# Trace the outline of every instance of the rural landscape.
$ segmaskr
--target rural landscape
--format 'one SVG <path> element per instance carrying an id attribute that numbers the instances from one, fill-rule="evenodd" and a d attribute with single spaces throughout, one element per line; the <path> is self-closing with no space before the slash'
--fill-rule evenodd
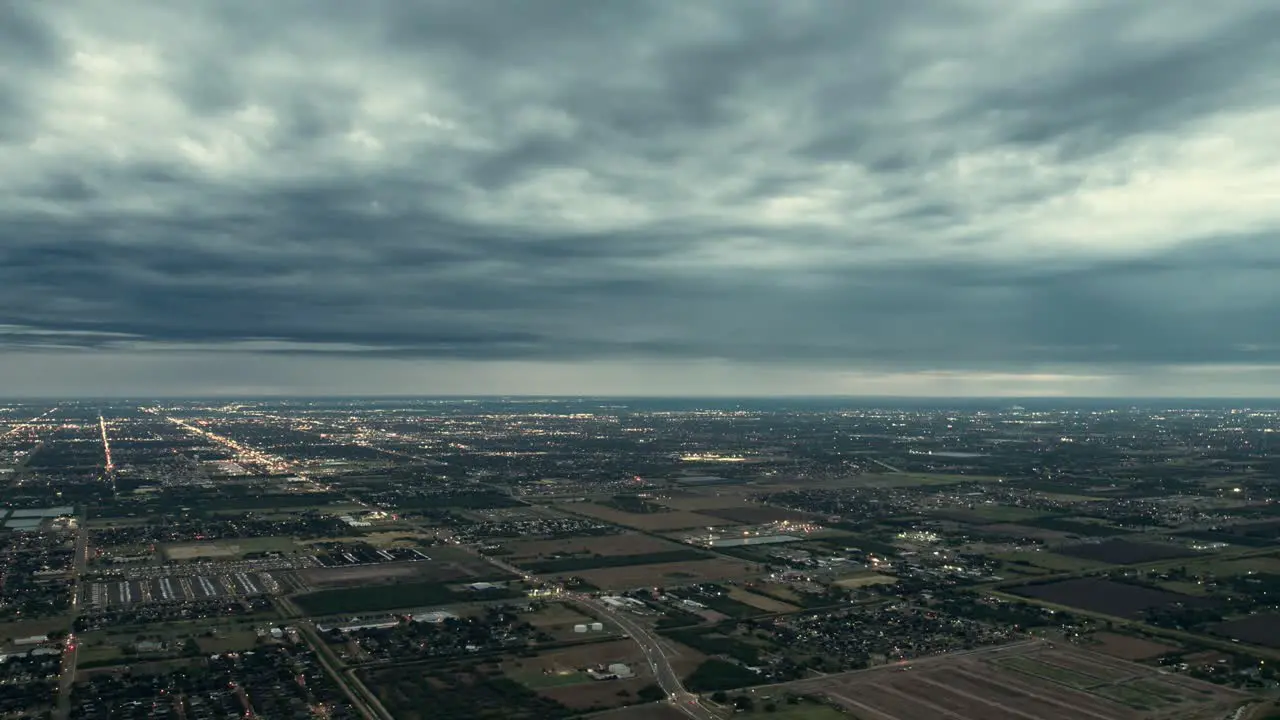
<path id="1" fill-rule="evenodd" d="M 469 400 L 322 400 L 222 402 L 25 402 L 0 405 L 0 718 L 56 719 L 361 718 L 366 720 L 740 718 L 888 720 L 1261 720 L 1280 716 L 1280 505 L 1274 501 L 1280 412 L 1237 407 L 968 402 L 874 405 L 849 401 Z"/>

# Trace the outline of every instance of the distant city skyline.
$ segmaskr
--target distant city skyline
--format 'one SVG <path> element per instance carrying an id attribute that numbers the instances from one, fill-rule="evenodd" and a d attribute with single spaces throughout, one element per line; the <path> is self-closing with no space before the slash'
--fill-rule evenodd
<path id="1" fill-rule="evenodd" d="M 182 3 L 0 3 L 0 68 L 0 137 L 0 397 L 339 395 L 438 395 L 1280 397 L 1280 84 L 1279 6 L 1242 0 L 1150 3 L 866 2 L 412 2 L 397 0 L 256 3 L 212 0 Z"/>

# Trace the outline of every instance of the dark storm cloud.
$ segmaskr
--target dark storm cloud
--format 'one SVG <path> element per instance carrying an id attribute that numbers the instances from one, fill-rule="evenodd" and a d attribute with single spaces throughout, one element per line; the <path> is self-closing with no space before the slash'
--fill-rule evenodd
<path id="1" fill-rule="evenodd" d="M 1280 203 L 1265 202 L 1268 160 L 1280 158 L 1269 121 L 1280 118 L 1275 10 L 1250 3 L 1052 9 L 1002 3 L 408 3 L 209 2 L 177 13 L 152 4 L 0 4 L 0 62 L 30 64 L 31 72 L 0 74 L 0 289 L 0 348 L 338 354 L 345 357 L 577 360 L 702 359 L 875 368 L 1033 368 L 1056 363 L 1114 366 L 1280 362 L 1280 308 L 1273 288 Z"/>
<path id="2" fill-rule="evenodd" d="M 1095 152 L 1136 134 L 1177 129 L 1196 118 L 1234 106 L 1269 105 L 1276 99 L 1272 93 L 1256 94 L 1266 88 L 1252 70 L 1280 65 L 1280 8 L 1259 6 L 1260 12 L 1235 19 L 1213 33 L 1184 42 L 1126 45 L 1110 34 L 1115 28 L 1081 28 L 1082 62 L 1077 72 L 1043 78 L 1042 82 L 1025 87 L 1006 88 L 978 99 L 967 113 L 992 112 L 1007 119 L 1003 121 L 1009 140 L 1032 145 L 1061 142 L 1067 152 Z"/>

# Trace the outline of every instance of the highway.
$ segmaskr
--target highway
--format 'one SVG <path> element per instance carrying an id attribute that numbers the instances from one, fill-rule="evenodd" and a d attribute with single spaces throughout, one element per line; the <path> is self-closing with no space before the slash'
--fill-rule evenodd
<path id="1" fill-rule="evenodd" d="M 71 627 L 67 636 L 60 673 L 57 702 L 53 716 L 57 720 L 64 720 L 69 717 L 71 693 L 77 670 L 79 645 L 74 633 L 75 622 L 80 610 L 80 599 L 82 595 L 83 577 L 86 571 L 89 550 L 87 522 L 87 513 L 82 513 L 77 531 L 73 560 L 73 573 Z"/>

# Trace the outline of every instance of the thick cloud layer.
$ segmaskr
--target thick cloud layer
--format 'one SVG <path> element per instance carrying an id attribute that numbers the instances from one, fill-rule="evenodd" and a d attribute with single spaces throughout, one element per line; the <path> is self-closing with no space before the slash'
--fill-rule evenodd
<path id="1" fill-rule="evenodd" d="M 683 391 L 688 377 L 715 378 L 716 392 L 1207 392 L 1274 395 L 1280 367 L 1280 146 L 1280 9 L 1254 1 L 1137 3 L 1049 2 L 570 2 L 246 1 L 0 3 L 0 362 L 8 367 L 0 393 L 309 391 L 574 392 L 642 393 Z"/>

